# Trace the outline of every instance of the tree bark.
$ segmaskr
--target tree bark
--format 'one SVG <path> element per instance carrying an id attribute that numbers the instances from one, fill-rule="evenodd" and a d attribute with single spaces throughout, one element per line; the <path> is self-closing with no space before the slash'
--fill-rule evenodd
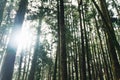
<path id="1" fill-rule="evenodd" d="M 81 38 L 81 46 L 82 50 L 81 57 L 81 64 L 80 62 L 81 66 L 81 80 L 86 80 L 86 64 L 85 55 L 85 51 L 84 38 L 84 32 L 83 34 L 84 27 L 82 27 L 86 25 L 84 24 L 82 24 L 83 19 L 82 21 L 83 9 L 83 5 L 80 5 L 80 3 L 78 3 L 78 8 L 79 14 L 80 24 Z"/>
<path id="2" fill-rule="evenodd" d="M 66 40 L 65 31 L 64 18 L 64 4 L 63 0 L 60 0 L 60 50 L 61 64 L 61 72 L 62 80 L 67 80 L 67 61 L 66 48 Z"/>

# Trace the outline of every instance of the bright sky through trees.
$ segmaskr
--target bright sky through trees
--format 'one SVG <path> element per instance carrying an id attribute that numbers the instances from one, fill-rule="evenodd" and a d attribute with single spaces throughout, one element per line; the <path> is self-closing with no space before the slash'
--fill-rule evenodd
<path id="1" fill-rule="evenodd" d="M 22 30 L 20 32 L 19 29 L 16 33 L 15 38 L 14 36 L 15 41 L 14 44 L 18 44 L 18 45 L 22 47 L 20 48 L 24 48 L 23 49 L 27 47 L 29 46 L 27 45 L 30 45 L 32 43 L 33 39 L 33 33 L 30 29 L 30 27 L 31 23 L 27 22 L 26 21 L 23 25 Z"/>

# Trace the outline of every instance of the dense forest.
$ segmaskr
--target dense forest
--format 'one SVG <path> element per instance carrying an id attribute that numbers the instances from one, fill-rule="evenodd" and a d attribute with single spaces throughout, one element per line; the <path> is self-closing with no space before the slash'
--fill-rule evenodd
<path id="1" fill-rule="evenodd" d="M 0 0 L 0 80 L 120 80 L 120 0 Z"/>

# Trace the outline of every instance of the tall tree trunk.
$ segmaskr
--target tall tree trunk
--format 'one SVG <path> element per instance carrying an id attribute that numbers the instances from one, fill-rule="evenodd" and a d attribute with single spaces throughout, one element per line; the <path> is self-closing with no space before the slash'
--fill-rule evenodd
<path id="1" fill-rule="evenodd" d="M 73 39 L 74 39 L 73 43 L 73 47 L 74 59 L 75 72 L 76 78 L 74 79 L 79 80 L 78 77 L 78 61 L 77 63 L 78 57 L 77 46 L 77 42 L 76 38 L 77 40 L 77 35 L 75 33 L 77 32 L 74 26 L 75 26 L 75 21 L 73 20 L 72 24 L 73 24 L 71 29 L 73 30 L 72 34 L 73 32 Z"/>
<path id="2" fill-rule="evenodd" d="M 28 2 L 28 0 L 21 0 L 20 3 L 19 8 L 16 15 L 13 30 L 12 28 L 12 33 L 8 44 L 7 47 L 6 52 L 3 63 L 2 64 L 1 70 L 0 73 L 0 80 L 11 80 L 12 78 L 13 71 L 14 67 L 15 58 L 17 49 L 17 44 L 14 43 L 14 36 L 15 36 L 17 32 L 15 32 L 19 30 L 17 29 L 21 30 L 22 22 L 23 24 L 24 17 L 26 10 Z"/>
<path id="3" fill-rule="evenodd" d="M 55 61 L 54 72 L 53 76 L 53 80 L 56 80 L 57 69 L 58 59 L 58 49 L 59 51 L 58 46 L 59 46 L 58 44 L 57 48 Z"/>
<path id="4" fill-rule="evenodd" d="M 58 68 L 59 69 L 60 66 L 59 65 L 61 64 L 58 64 L 59 61 L 59 58 L 60 58 L 60 37 L 58 37 L 58 45 L 57 44 L 56 59 L 55 59 L 55 67 L 54 68 L 53 80 L 56 80 L 56 74 L 57 74 L 57 64 L 59 66 Z M 59 19 L 60 17 L 59 17 L 59 0 L 57 0 L 57 20 L 58 22 L 57 21 L 58 29 L 57 30 L 58 33 L 57 33 L 58 36 L 60 36 L 60 28 L 59 25 L 60 25 L 60 22 L 59 21 L 60 19 Z M 58 70 L 59 72 L 58 72 L 58 78 L 60 78 L 60 76 L 59 73 L 60 73 L 60 70 Z M 59 79 L 58 79 L 59 80 Z"/>
<path id="5" fill-rule="evenodd" d="M 18 79 L 16 80 L 20 80 L 21 73 L 21 69 L 23 57 L 23 52 L 22 50 L 20 57 L 20 59 L 18 71 Z"/>
<path id="6" fill-rule="evenodd" d="M 65 34 L 65 30 L 64 19 L 64 4 L 63 0 L 60 0 L 60 50 L 61 64 L 61 72 L 62 80 L 67 80 L 67 61 L 66 48 L 66 41 L 64 40 L 66 40 L 65 36 L 66 38 Z"/>
<path id="7" fill-rule="evenodd" d="M 87 60 L 88 69 L 88 73 L 89 77 L 88 75 L 89 80 L 92 80 L 91 69 L 91 65 L 90 67 L 91 63 L 91 54 L 89 46 L 89 41 L 87 37 L 87 31 L 85 30 L 87 30 L 85 26 L 84 25 L 85 38 L 86 48 Z"/>
<path id="8" fill-rule="evenodd" d="M 81 37 L 81 46 L 82 50 L 81 57 L 81 64 L 80 62 L 81 66 L 81 78 L 82 80 L 86 80 L 86 63 L 85 56 L 85 52 L 84 39 L 84 35 L 83 30 L 85 29 L 82 27 L 86 25 L 81 23 L 83 23 L 82 20 L 83 10 L 83 6 L 81 2 L 79 3 L 78 4 L 78 8 L 80 21 L 80 25 Z"/>

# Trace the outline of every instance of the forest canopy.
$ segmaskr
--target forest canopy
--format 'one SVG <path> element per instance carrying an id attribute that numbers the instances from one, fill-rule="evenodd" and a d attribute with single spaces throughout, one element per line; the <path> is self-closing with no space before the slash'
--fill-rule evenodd
<path id="1" fill-rule="evenodd" d="M 0 80 L 120 80 L 120 0 L 0 0 Z"/>

